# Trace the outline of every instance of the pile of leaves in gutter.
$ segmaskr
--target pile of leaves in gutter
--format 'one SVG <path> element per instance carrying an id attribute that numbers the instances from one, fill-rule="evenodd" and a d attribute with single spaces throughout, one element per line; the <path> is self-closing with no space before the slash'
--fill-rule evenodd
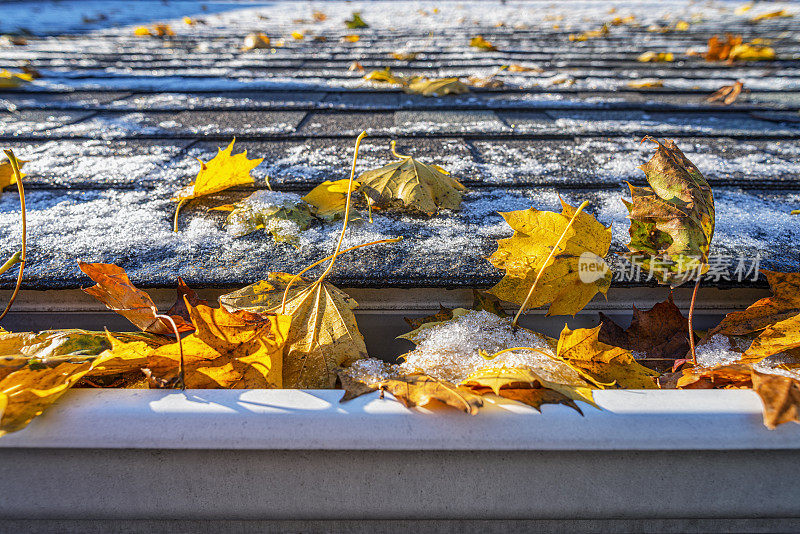
<path id="1" fill-rule="evenodd" d="M 388 392 L 408 407 L 443 404 L 471 414 L 480 410 L 487 396 L 504 397 L 539 409 L 543 404 L 564 404 L 581 412 L 581 402 L 592 406 L 594 389 L 711 388 L 752 388 L 764 401 L 764 422 L 769 428 L 800 419 L 800 273 L 764 272 L 774 294 L 730 315 L 708 332 L 694 331 L 692 317 L 700 276 L 707 271 L 715 223 L 714 197 L 707 180 L 673 142 L 646 138 L 656 145 L 654 156 L 642 166 L 649 187 L 630 186 L 630 200 L 623 200 L 630 217 L 629 261 L 656 274 L 660 283 L 674 287 L 695 281 L 695 293 L 687 318 L 669 297 L 648 311 L 634 309 L 631 327 L 624 329 L 603 315 L 597 328 L 564 328 L 557 340 L 522 327 L 517 322 L 531 308 L 548 307 L 548 315 L 575 316 L 599 293 L 607 293 L 613 276 L 606 260 L 612 232 L 586 211 L 588 201 L 576 207 L 563 201 L 560 213 L 530 209 L 501 213 L 514 234 L 500 241 L 488 261 L 505 273 L 501 281 L 487 293 L 476 292 L 472 309 L 445 309 L 430 317 L 409 320 L 412 330 L 403 336 L 416 345 L 394 365 L 369 357 L 353 311 L 357 302 L 326 281 L 339 255 L 366 246 L 385 246 L 400 239 L 388 239 L 341 250 L 349 221 L 377 210 L 408 212 L 424 217 L 443 209 L 458 210 L 465 187 L 443 168 L 391 150 L 394 161 L 356 176 L 356 162 L 363 133 L 357 140 L 350 178 L 323 182 L 302 198 L 278 200 L 279 192 L 259 191 L 276 197 L 222 206 L 241 235 L 263 229 L 284 240 L 288 221 L 299 231 L 313 219 L 327 225 L 341 220 L 341 230 L 334 254 L 296 273 L 272 272 L 267 279 L 222 296 L 217 305 L 202 300 L 179 279 L 175 304 L 165 312 L 116 265 L 79 262 L 79 267 L 95 284 L 84 291 L 129 320 L 138 332 L 63 330 L 13 333 L 0 329 L 0 434 L 19 430 L 74 386 L 107 388 L 344 388 L 343 401 L 372 392 Z M 210 161 L 202 163 L 194 183 L 176 193 L 175 231 L 179 231 L 179 209 L 200 197 L 212 196 L 233 186 L 252 183 L 251 171 L 261 160 L 234 153 L 233 142 Z M 741 354 L 739 360 L 711 366 L 698 364 L 696 352 L 722 339 Z M 6 150 L 7 160 L 0 164 L 0 186 L 17 185 L 24 215 L 23 163 Z M 25 261 L 25 228 L 22 249 L 0 268 L 4 271 L 18 266 L 21 280 Z M 302 277 L 307 271 L 323 264 L 325 269 L 315 280 Z M 503 302 L 519 306 L 515 316 L 506 315 Z M 592 264 L 588 280 L 581 267 Z"/>

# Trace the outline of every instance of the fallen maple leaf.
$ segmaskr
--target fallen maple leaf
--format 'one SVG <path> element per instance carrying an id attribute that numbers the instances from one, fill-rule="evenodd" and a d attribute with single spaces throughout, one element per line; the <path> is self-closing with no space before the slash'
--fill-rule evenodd
<path id="1" fill-rule="evenodd" d="M 103 333 L 74 330 L 46 331 L 38 333 L 11 333 L 0 330 L 0 421 L 0 435 L 22 429 L 34 418 L 55 402 L 71 387 L 91 370 L 99 354 L 110 347 L 108 341 Z"/>
<path id="2" fill-rule="evenodd" d="M 287 286 L 295 277 L 285 273 L 270 273 L 268 280 L 256 283 L 220 297 L 220 302 L 229 309 L 253 311 L 259 313 L 274 313 L 284 309 L 283 313 L 291 316 L 291 328 L 287 341 L 287 350 L 284 362 L 283 380 L 285 387 L 298 388 L 332 388 L 335 384 L 335 369 L 367 356 L 366 347 L 352 311 L 358 305 L 353 299 L 330 284 L 311 282 L 299 277 L 291 288 L 282 307 L 283 296 Z"/>
<path id="3" fill-rule="evenodd" d="M 178 201 L 175 213 L 173 230 L 177 232 L 177 224 L 179 211 L 183 204 L 190 200 L 219 192 L 232 187 L 254 183 L 250 172 L 263 161 L 263 158 L 251 160 L 247 159 L 247 151 L 231 156 L 235 140 L 234 138 L 225 150 L 218 148 L 218 153 L 213 159 L 206 163 L 198 159 L 201 165 L 201 169 L 195 179 L 195 183 L 178 191 L 171 200 Z"/>
<path id="4" fill-rule="evenodd" d="M 510 72 L 515 72 L 519 73 L 526 72 L 538 72 L 540 73 L 545 70 L 537 66 L 533 66 L 529 67 L 517 64 L 509 64 L 507 70 Z"/>
<path id="5" fill-rule="evenodd" d="M 241 48 L 242 51 L 247 51 L 257 49 L 265 49 L 270 48 L 271 44 L 269 37 L 263 33 L 257 32 L 259 33 L 251 33 L 246 36 L 244 40 L 243 46 Z"/>
<path id="6" fill-rule="evenodd" d="M 448 78 L 430 79 L 422 77 L 414 77 L 408 84 L 405 90 L 410 93 L 419 94 L 426 96 L 442 96 L 451 94 L 455 95 L 469 93 L 469 88 L 461 82 L 456 77 Z"/>
<path id="7" fill-rule="evenodd" d="M 315 22 L 321 22 L 326 20 L 328 16 L 324 13 L 320 11 L 315 11 L 312 13 L 312 17 Z"/>
<path id="8" fill-rule="evenodd" d="M 607 36 L 610 32 L 607 24 L 603 24 L 600 29 L 587 31 L 580 34 L 570 34 L 568 37 L 569 41 L 575 41 L 579 42 L 584 41 L 595 38 L 603 37 Z"/>
<path id="9" fill-rule="evenodd" d="M 407 52 L 397 51 L 393 52 L 388 56 L 399 61 L 411 61 L 416 59 L 419 54 L 415 52 Z"/>
<path id="10" fill-rule="evenodd" d="M 776 56 L 774 49 L 768 46 L 758 45 L 754 44 L 752 43 L 745 43 L 734 46 L 730 51 L 728 57 L 729 61 L 740 60 L 773 60 Z"/>
<path id="11" fill-rule="evenodd" d="M 738 81 L 733 84 L 724 86 L 716 91 L 705 100 L 708 102 L 712 102 L 721 101 L 724 105 L 729 105 L 736 101 L 736 100 L 742 91 L 744 82 Z"/>
<path id="12" fill-rule="evenodd" d="M 361 36 L 357 35 L 345 35 L 342 39 L 343 41 L 348 42 L 354 43 L 359 41 Z"/>
<path id="13" fill-rule="evenodd" d="M 157 37 L 174 36 L 175 34 L 169 25 L 165 24 L 155 24 L 149 28 L 145 26 L 139 26 L 134 29 L 134 35 L 139 36 L 150 36 Z"/>
<path id="14" fill-rule="evenodd" d="M 410 156 L 399 154 L 395 151 L 395 142 L 391 141 L 391 153 L 400 160 L 377 169 L 364 172 L 357 178 L 361 186 L 358 190 L 366 195 L 370 204 L 380 209 L 397 207 L 432 215 L 440 209 L 459 210 L 463 193 L 466 189 L 461 183 L 449 176 L 449 173 L 439 166 L 424 164 Z"/>
<path id="15" fill-rule="evenodd" d="M 402 76 L 393 74 L 390 68 L 388 67 L 380 70 L 374 70 L 365 75 L 363 79 L 367 81 L 382 83 L 389 83 L 404 86 L 408 84 L 407 80 Z"/>
<path id="16" fill-rule="evenodd" d="M 671 291 L 667 300 L 656 304 L 649 310 L 642 311 L 633 306 L 633 318 L 627 330 L 622 328 L 604 314 L 600 312 L 601 326 L 597 341 L 643 355 L 639 360 L 643 364 L 662 371 L 672 367 L 674 360 L 685 358 L 690 348 L 688 338 L 688 321 L 674 303 Z"/>
<path id="17" fill-rule="evenodd" d="M 511 238 L 498 240 L 498 250 L 488 259 L 496 267 L 506 271 L 503 279 L 489 291 L 501 299 L 521 305 L 526 301 L 526 294 L 531 296 L 526 307 L 535 308 L 550 303 L 548 315 L 573 315 L 583 308 L 598 292 L 605 294 L 611 284 L 611 274 L 603 258 L 607 254 L 611 241 L 610 227 L 605 227 L 589 214 L 580 212 L 570 224 L 577 210 L 562 200 L 562 214 L 532 209 L 500 213 L 515 233 Z M 580 274 L 581 264 L 593 266 L 598 270 L 587 276 Z M 531 295 L 530 291 L 537 277 L 541 277 L 541 286 Z"/>
<path id="18" fill-rule="evenodd" d="M 347 199 L 348 184 L 349 180 L 345 179 L 333 181 L 326 181 L 320 184 L 310 191 L 302 200 L 309 204 L 314 215 L 319 218 L 329 222 L 342 218 L 344 215 Z M 357 181 L 352 185 L 357 189 L 360 185 Z"/>
<path id="19" fill-rule="evenodd" d="M 779 425 L 789 421 L 800 422 L 800 381 L 789 377 L 763 373 L 752 370 L 752 387 L 762 400 L 763 408 L 763 418 L 765 426 L 770 429 L 774 429 Z"/>
<path id="20" fill-rule="evenodd" d="M 657 52 L 649 51 L 644 53 L 637 57 L 637 61 L 642 62 L 670 62 L 674 61 L 674 56 L 672 53 L 664 52 Z"/>
<path id="21" fill-rule="evenodd" d="M 763 13 L 754 17 L 750 19 L 752 23 L 753 22 L 761 22 L 759 21 L 775 18 L 788 18 L 794 15 L 785 9 L 781 9 L 775 11 Z"/>
<path id="22" fill-rule="evenodd" d="M 552 365 L 542 369 L 499 366 L 480 369 L 462 381 L 459 385 L 483 392 L 484 387 L 497 395 L 528 404 L 537 409 L 544 403 L 565 404 L 583 413 L 573 401 L 579 400 L 596 407 L 590 385 L 573 369 L 563 362 L 554 361 Z M 551 391 L 559 395 L 538 394 L 521 390 L 529 389 Z"/>
<path id="23" fill-rule="evenodd" d="M 15 185 L 17 181 L 11 164 L 8 160 L 0 162 L 0 195 L 2 195 L 2 190 L 11 185 Z M 27 161 L 22 160 L 17 160 L 20 170 Z M 21 172 L 21 177 L 25 177 L 27 175 Z"/>
<path id="24" fill-rule="evenodd" d="M 651 389 L 656 387 L 654 379 L 659 373 L 643 366 L 637 362 L 629 351 L 622 348 L 609 345 L 599 341 L 600 327 L 571 330 L 565 325 L 559 339 L 557 349 L 557 356 L 591 376 L 596 381 L 601 384 L 615 384 L 621 388 L 636 389 Z"/>
<path id="25" fill-rule="evenodd" d="M 634 263 L 642 266 L 660 282 L 676 286 L 707 271 L 709 249 L 714 230 L 715 213 L 713 196 L 710 186 L 698 169 L 691 163 L 672 141 L 667 141 L 663 144 L 654 138 L 646 137 L 657 144 L 657 151 L 648 162 L 640 167 L 644 171 L 650 187 L 640 187 L 629 184 L 632 200 L 623 202 L 629 212 L 631 242 L 627 245 L 630 251 L 626 256 Z"/>
<path id="26" fill-rule="evenodd" d="M 644 80 L 630 81 L 625 84 L 631 88 L 637 89 L 648 88 L 657 88 L 664 87 L 663 81 L 655 79 L 642 79 Z"/>
<path id="27" fill-rule="evenodd" d="M 162 319 L 157 317 L 158 311 L 150 296 L 144 291 L 135 287 L 130 280 L 124 269 L 113 264 L 93 263 L 87 263 L 79 261 L 79 268 L 94 281 L 96 285 L 83 290 L 104 304 L 113 311 L 123 316 L 142 331 L 165 335 L 173 332 L 171 326 Z M 193 329 L 192 325 L 187 323 L 180 317 L 173 317 L 179 331 L 189 331 Z"/>
<path id="28" fill-rule="evenodd" d="M 283 388 L 282 370 L 284 346 L 290 334 L 291 317 L 277 314 L 265 316 L 247 311 L 230 312 L 223 308 L 213 308 L 202 305 L 194 306 L 186 305 L 196 329 L 194 333 L 175 343 L 164 345 L 152 351 L 147 358 L 147 367 L 154 376 L 167 383 L 175 381 L 179 371 L 182 351 L 185 357 L 183 382 L 187 388 Z"/>
<path id="29" fill-rule="evenodd" d="M 350 19 L 344 21 L 347 28 L 351 29 L 368 28 L 369 26 L 361 17 L 360 12 L 353 12 Z"/>
<path id="30" fill-rule="evenodd" d="M 485 39 L 480 35 L 470 38 L 469 46 L 487 51 L 496 51 L 497 47 L 490 42 Z"/>
<path id="31" fill-rule="evenodd" d="M 14 88 L 19 87 L 33 80 L 34 76 L 26 72 L 19 73 L 12 72 L 5 69 L 0 69 L 0 89 L 7 88 Z"/>
<path id="32" fill-rule="evenodd" d="M 742 44 L 742 39 L 741 35 L 726 34 L 724 42 L 716 34 L 710 38 L 709 37 L 707 50 L 703 57 L 708 61 L 718 61 L 727 60 L 733 47 Z"/>

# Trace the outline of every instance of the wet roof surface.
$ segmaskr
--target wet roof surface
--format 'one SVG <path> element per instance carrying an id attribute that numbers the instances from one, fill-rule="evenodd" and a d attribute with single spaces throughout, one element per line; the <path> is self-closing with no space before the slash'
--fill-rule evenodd
<path id="1" fill-rule="evenodd" d="M 763 284 L 749 276 L 740 281 L 735 270 L 740 256 L 775 270 L 800 270 L 800 218 L 789 213 L 800 206 L 800 6 L 762 3 L 740 16 L 730 3 L 599 2 L 541 3 L 442 2 L 422 13 L 416 2 L 330 2 L 318 5 L 328 19 L 314 23 L 308 2 L 136 2 L 136 11 L 102 3 L 59 1 L 6 4 L 0 33 L 25 27 L 35 34 L 25 46 L 0 45 L 0 68 L 14 68 L 29 60 L 44 76 L 22 89 L 0 92 L 0 144 L 25 160 L 30 258 L 24 288 L 74 287 L 89 282 L 77 269 L 76 260 L 118 263 L 142 286 L 173 286 L 178 275 L 195 286 L 236 286 L 262 279 L 270 271 L 294 272 L 332 251 L 339 226 L 317 223 L 302 235 L 298 247 L 276 243 L 264 231 L 235 239 L 223 229 L 224 215 L 208 211 L 209 201 L 185 207 L 177 235 L 171 231 L 174 191 L 192 182 L 200 166 L 235 136 L 237 148 L 265 161 L 253 171 L 256 184 L 213 199 L 236 198 L 270 183 L 277 191 L 306 192 L 321 181 L 347 178 L 356 134 L 367 131 L 358 166 L 360 172 L 390 162 L 389 140 L 398 140 L 398 150 L 443 166 L 468 187 L 461 212 L 443 212 L 431 218 L 384 213 L 352 227 L 346 245 L 402 235 L 404 242 L 360 250 L 341 258 L 330 280 L 349 286 L 488 286 L 502 275 L 484 259 L 496 248 L 495 241 L 512 233 L 496 212 L 529 208 L 559 210 L 559 195 L 573 203 L 591 200 L 588 210 L 613 227 L 612 252 L 624 252 L 628 227 L 621 198 L 627 196 L 627 182 L 645 183 L 639 166 L 648 159 L 653 147 L 639 142 L 645 134 L 673 138 L 710 181 L 716 195 L 717 227 L 712 253 L 729 258 L 731 279 L 708 280 L 719 286 Z M 390 66 L 399 73 L 462 77 L 492 75 L 501 65 L 518 64 L 535 69 L 527 72 L 499 72 L 502 89 L 474 89 L 467 95 L 427 98 L 363 82 L 363 73 L 347 70 L 355 60 L 368 70 Z M 713 64 L 685 54 L 688 48 L 703 50 L 708 37 L 726 32 L 771 39 L 777 60 Z M 0 197 L 0 250 L 5 257 L 18 247 L 18 197 L 11 189 Z M 740 79 L 748 90 L 731 106 L 705 102 L 711 92 Z M 638 24 L 613 25 L 605 38 L 571 41 L 569 37 L 632 13 Z M 244 35 L 257 30 L 285 43 L 267 50 L 239 51 Z M 133 25 L 169 22 L 177 35 L 164 39 L 134 37 Z M 674 63 L 643 63 L 635 60 L 646 51 L 674 52 Z M 371 27 L 352 31 L 342 24 L 352 11 L 359 11 Z M 779 8 L 799 14 L 751 23 L 750 17 Z M 469 38 L 481 34 L 499 50 L 483 51 L 469 47 Z M 670 26 L 680 19 L 690 23 L 688 31 L 652 32 L 650 25 Z M 627 84 L 645 79 L 659 79 L 662 87 L 635 90 Z M 418 52 L 416 60 L 400 61 L 388 57 L 395 51 Z M 13 274 L 0 275 L 0 288 L 13 285 Z M 185 15 L 205 21 L 189 27 L 179 19 Z M 341 40 L 348 33 L 361 36 L 355 44 Z M 306 32 L 302 41 L 289 36 L 293 29 Z M 82 22 L 103 13 L 105 21 Z"/>

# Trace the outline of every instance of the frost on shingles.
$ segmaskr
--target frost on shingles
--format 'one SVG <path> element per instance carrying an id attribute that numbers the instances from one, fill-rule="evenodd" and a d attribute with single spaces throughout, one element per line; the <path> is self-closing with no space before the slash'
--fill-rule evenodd
<path id="1" fill-rule="evenodd" d="M 25 168 L 28 175 L 26 183 L 32 185 L 42 185 L 68 187 L 88 185 L 119 185 L 138 186 L 151 182 L 159 182 L 163 177 L 163 167 L 182 150 L 183 144 L 170 144 L 169 142 L 147 143 L 95 140 L 83 141 L 52 141 L 21 143 L 14 150 L 20 158 L 28 161 Z"/>
<path id="2" fill-rule="evenodd" d="M 543 336 L 527 330 L 512 328 L 510 321 L 485 311 L 470 311 L 464 315 L 427 329 L 420 330 L 417 334 L 417 344 L 414 350 L 407 353 L 399 367 L 406 372 L 421 371 L 439 379 L 458 383 L 479 369 L 498 366 L 519 367 L 534 366 L 538 368 L 555 367 L 551 358 L 537 352 L 521 350 L 502 354 L 490 361 L 483 358 L 479 353 L 480 349 L 491 355 L 503 349 L 518 347 L 533 347 L 555 355 Z"/>

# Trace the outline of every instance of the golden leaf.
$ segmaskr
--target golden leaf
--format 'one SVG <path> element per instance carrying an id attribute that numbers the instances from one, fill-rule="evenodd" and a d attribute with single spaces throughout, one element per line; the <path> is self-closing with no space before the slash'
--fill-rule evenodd
<path id="1" fill-rule="evenodd" d="M 0 409 L 0 435 L 21 429 L 61 397 L 73 385 L 92 369 L 94 362 L 99 361 L 98 355 L 111 346 L 103 333 L 78 330 L 53 331 L 17 333 L 0 331 L 0 405 L 4 405 L 4 409 Z"/>
<path id="2" fill-rule="evenodd" d="M 485 39 L 480 35 L 479 35 L 470 39 L 469 45 L 472 47 L 488 51 L 496 51 L 497 47 L 490 42 Z"/>
<path id="3" fill-rule="evenodd" d="M 455 77 L 451 78 L 430 79 L 422 77 L 411 79 L 405 90 L 406 92 L 426 96 L 442 96 L 451 94 L 455 95 L 469 93 L 469 88 Z"/>
<path id="4" fill-rule="evenodd" d="M 312 282 L 299 278 L 291 287 L 286 300 L 284 314 L 291 316 L 291 327 L 288 337 L 283 369 L 283 382 L 285 388 L 334 388 L 336 378 L 335 369 L 367 356 L 366 347 L 352 311 L 358 305 L 352 298 L 328 283 Z M 258 313 L 275 313 L 281 310 L 282 298 L 287 285 L 295 277 L 285 273 L 270 273 L 268 280 L 256 283 L 220 297 L 220 302 L 229 309 L 250 311 Z"/>
<path id="5" fill-rule="evenodd" d="M 12 167 L 9 161 L 2 161 L 0 164 L 0 195 L 2 195 L 2 191 L 4 188 L 17 183 Z M 21 160 L 17 160 L 20 168 L 21 169 L 24 163 L 28 161 Z M 23 179 L 27 174 L 21 173 Z"/>
<path id="6" fill-rule="evenodd" d="M 652 377 L 657 377 L 659 373 L 640 365 L 628 350 L 603 343 L 598 340 L 601 326 L 590 329 L 581 329 L 571 330 L 565 325 L 558 342 L 557 356 L 588 374 L 597 382 L 607 384 L 614 383 L 621 388 L 636 389 L 651 389 L 657 387 Z"/>
<path id="7" fill-rule="evenodd" d="M 735 84 L 723 86 L 706 99 L 707 102 L 712 102 L 721 101 L 724 105 L 729 105 L 736 101 L 736 100 L 742 91 L 744 82 L 738 81 L 734 83 Z"/>
<path id="8" fill-rule="evenodd" d="M 374 70 L 363 76 L 363 80 L 380 83 L 387 83 L 404 86 L 408 84 L 403 76 L 393 74 L 390 68 L 386 67 L 385 69 L 379 70 Z"/>
<path id="9" fill-rule="evenodd" d="M 745 43 L 734 46 L 730 51 L 728 58 L 731 60 L 773 60 L 776 56 L 774 49 L 768 46 L 757 45 L 750 43 Z"/>
<path id="10" fill-rule="evenodd" d="M 427 165 L 409 156 L 398 154 L 395 150 L 395 141 L 391 142 L 391 151 L 400 161 L 388 164 L 378 169 L 364 172 L 357 178 L 361 186 L 358 190 L 368 197 L 370 204 L 378 208 L 386 208 L 399 207 L 429 215 L 435 214 L 440 208 L 444 209 L 459 210 L 463 193 L 466 188 L 437 165 Z"/>
<path id="11" fill-rule="evenodd" d="M 148 355 L 147 366 L 155 377 L 168 382 L 175 380 L 179 370 L 181 344 L 183 349 L 185 364 L 184 384 L 189 388 L 283 388 L 282 371 L 284 346 L 288 338 L 291 318 L 284 315 L 273 315 L 265 316 L 247 311 L 230 312 L 223 308 L 213 308 L 201 305 L 195 307 L 187 303 L 188 311 L 197 331 L 180 341 L 157 348 Z"/>
<path id="12" fill-rule="evenodd" d="M 764 20 L 775 18 L 788 18 L 794 16 L 784 8 L 779 10 L 770 12 L 763 13 L 752 18 L 751 19 L 752 22 L 758 22 Z"/>
<path id="13" fill-rule="evenodd" d="M 638 56 L 637 61 L 642 62 L 670 62 L 674 61 L 674 56 L 672 53 L 658 52 L 648 51 Z"/>
<path id="14" fill-rule="evenodd" d="M 218 149 L 218 153 L 213 159 L 206 163 L 198 159 L 201 165 L 201 169 L 195 179 L 195 183 L 178 191 L 172 199 L 179 201 L 175 215 L 175 229 L 177 232 L 177 218 L 180 208 L 186 201 L 219 192 L 235 186 L 255 183 L 250 171 L 262 162 L 263 158 L 251 160 L 247 159 L 247 151 L 231 156 L 235 139 L 225 149 Z"/>
<path id="15" fill-rule="evenodd" d="M 664 86 L 663 81 L 655 79 L 641 79 L 643 80 L 631 81 L 627 82 L 626 85 L 631 88 L 637 89 L 646 88 L 659 88 Z"/>
<path id="16" fill-rule="evenodd" d="M 407 52 L 397 51 L 390 54 L 391 58 L 401 61 L 411 61 L 417 58 L 419 54 L 415 52 Z"/>
<path id="17" fill-rule="evenodd" d="M 347 35 L 342 38 L 343 41 L 348 42 L 354 43 L 359 41 L 361 36 L 353 34 L 351 35 Z"/>
<path id="18" fill-rule="evenodd" d="M 330 222 L 343 217 L 344 215 L 347 198 L 348 185 L 349 179 L 343 179 L 334 181 L 326 181 L 312 189 L 302 200 L 312 206 L 312 211 L 315 216 L 324 220 Z M 357 182 L 354 182 L 353 189 L 357 189 L 361 185 Z"/>
<path id="19" fill-rule="evenodd" d="M 505 389 L 517 389 L 544 388 L 556 392 L 570 400 L 580 400 L 596 407 L 593 398 L 592 389 L 579 373 L 566 364 L 554 360 L 549 368 L 509 367 L 504 366 L 494 367 L 486 367 L 475 372 L 462 381 L 459 385 L 470 388 L 489 388 L 494 394 L 502 396 Z M 532 396 L 531 401 L 546 400 Z M 576 405 L 563 402 L 558 402 L 568 404 L 580 411 Z M 538 409 L 538 405 L 530 404 Z"/>
<path id="20" fill-rule="evenodd" d="M 573 315 L 579 311 L 599 292 L 605 294 L 611 284 L 611 274 L 603 258 L 607 254 L 611 241 L 610 227 L 605 227 L 589 214 L 581 212 L 571 226 L 567 228 L 577 209 L 562 201 L 562 214 L 531 209 L 500 213 L 515 232 L 512 238 L 498 240 L 498 250 L 488 259 L 494 266 L 506 271 L 503 279 L 489 291 L 501 299 L 518 304 L 523 303 L 539 272 L 543 269 L 538 290 L 534 292 L 528 304 L 532 309 L 550 303 L 548 315 Z M 582 281 L 581 268 L 587 269 L 593 266 L 594 271 L 588 276 L 584 273 Z M 562 235 L 565 235 L 552 258 L 548 258 Z"/>
<path id="21" fill-rule="evenodd" d="M 263 33 L 257 32 L 259 33 L 251 33 L 246 36 L 244 40 L 243 46 L 241 48 L 242 51 L 247 51 L 257 49 L 266 49 L 270 48 L 271 42 L 269 37 Z"/>

